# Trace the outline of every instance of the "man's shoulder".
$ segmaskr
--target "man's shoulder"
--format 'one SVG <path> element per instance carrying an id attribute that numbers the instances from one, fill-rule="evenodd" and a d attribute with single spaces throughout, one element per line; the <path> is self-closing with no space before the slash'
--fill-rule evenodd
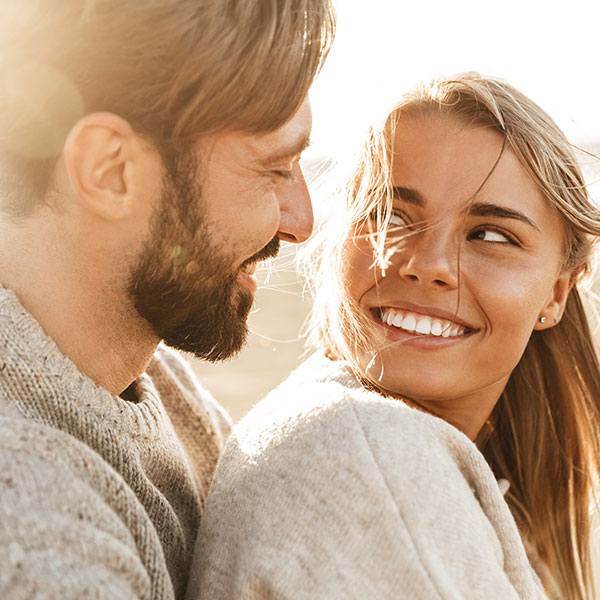
<path id="1" fill-rule="evenodd" d="M 118 488 L 123 490 L 127 487 L 122 478 L 107 462 L 105 458 L 74 436 L 57 428 L 22 415 L 9 405 L 0 405 L 0 470 L 3 474 L 12 473 L 10 477 L 2 479 L 1 483 L 15 490 L 24 489 L 36 490 L 36 494 L 54 494 L 54 490 L 63 484 L 71 487 L 76 481 L 83 482 L 87 490 L 96 488 L 103 497 L 110 488 L 110 495 Z M 0 494 L 1 499 L 5 500 L 5 494 Z"/>
<path id="2" fill-rule="evenodd" d="M 218 406 L 222 412 L 225 412 L 213 396 L 199 381 L 189 363 L 180 353 L 161 342 L 158 346 L 146 371 L 159 388 L 159 392 L 168 394 L 172 385 L 177 384 L 189 397 L 192 401 L 204 406 Z"/>
<path id="3" fill-rule="evenodd" d="M 71 433 L 19 413 L 12 406 L 0 404 L 0 471 L 4 476 L 0 482 L 7 490 L 11 489 L 24 500 L 36 498 L 48 503 L 51 497 L 60 499 L 62 506 L 67 507 L 73 502 L 77 503 L 78 489 L 88 501 L 95 495 L 98 501 L 110 505 L 118 502 L 140 510 L 139 501 L 122 474 L 109 462 L 108 458 Z M 0 502 L 5 503 L 7 496 L 2 492 Z"/>
<path id="4" fill-rule="evenodd" d="M 226 412 L 211 395 L 201 386 L 187 361 L 177 352 L 160 343 L 146 371 L 146 376 L 150 377 L 176 433 L 190 462 L 201 497 L 205 498 L 214 473 L 215 468 L 226 440 L 231 432 L 231 421 Z"/>
<path id="5" fill-rule="evenodd" d="M 150 583 L 128 520 L 133 513 L 139 518 L 144 511 L 134 493 L 119 474 L 104 459 L 85 444 L 64 432 L 16 413 L 13 409 L 1 406 L 0 413 L 0 544 L 6 551 L 0 571 L 0 590 L 2 597 L 29 597 L 38 585 L 44 585 L 46 597 L 83 597 L 84 589 L 102 598 L 115 594 L 134 594 L 138 597 L 148 597 Z M 146 529 L 152 527 L 147 518 Z M 128 561 L 123 569 L 122 561 Z"/>

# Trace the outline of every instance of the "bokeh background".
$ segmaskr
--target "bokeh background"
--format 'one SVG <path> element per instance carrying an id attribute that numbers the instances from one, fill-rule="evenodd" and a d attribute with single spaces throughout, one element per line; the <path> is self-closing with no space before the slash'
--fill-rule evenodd
<path id="1" fill-rule="evenodd" d="M 421 81 L 440 75 L 472 70 L 505 78 L 518 87 L 544 108 L 578 146 L 600 154 L 600 45 L 599 41 L 600 3 L 596 0 L 505 0 L 498 2 L 483 0 L 431 0 L 427 2 L 402 2 L 396 0 L 337 0 L 338 34 L 331 55 L 311 93 L 314 119 L 312 143 L 303 160 L 303 167 L 313 189 L 333 187 L 337 175 L 325 170 L 332 163 L 349 164 L 359 147 L 367 126 L 401 93 Z M 260 286 L 249 322 L 251 333 L 246 347 L 237 358 L 222 364 L 213 365 L 192 360 L 193 367 L 203 383 L 237 420 L 256 402 L 285 378 L 301 360 L 304 345 L 299 333 L 310 307 L 308 299 L 303 296 L 303 284 L 293 265 L 296 248 L 288 245 L 271 265 L 258 272 Z M 584 156 L 584 168 L 594 196 L 599 199 L 600 161 Z M 322 191 L 313 195 L 317 220 L 327 214 L 332 198 Z"/>

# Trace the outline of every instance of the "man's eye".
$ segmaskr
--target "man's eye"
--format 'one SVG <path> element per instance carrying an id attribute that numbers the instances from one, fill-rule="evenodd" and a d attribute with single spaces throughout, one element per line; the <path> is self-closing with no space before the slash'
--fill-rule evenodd
<path id="1" fill-rule="evenodd" d="M 289 181 L 293 180 L 294 176 L 292 170 L 274 170 L 270 173 L 277 178 Z"/>

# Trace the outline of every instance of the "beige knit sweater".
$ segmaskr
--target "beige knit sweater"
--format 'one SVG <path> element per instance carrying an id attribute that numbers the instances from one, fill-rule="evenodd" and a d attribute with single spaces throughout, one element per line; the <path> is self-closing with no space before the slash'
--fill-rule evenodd
<path id="1" fill-rule="evenodd" d="M 246 416 L 229 439 L 218 465 L 205 507 L 186 600 L 276 599 L 389 600 L 500 600 L 544 598 L 544 594 L 526 556 L 517 528 L 497 483 L 483 456 L 467 437 L 442 420 L 366 390 L 357 383 L 347 365 L 315 355 Z"/>
<path id="2" fill-rule="evenodd" d="M 39 599 L 62 600 L 91 598 L 116 600 L 182 598 L 185 592 L 192 550 L 203 503 L 221 447 L 229 429 L 229 421 L 213 399 L 198 387 L 188 366 L 172 351 L 160 346 L 146 372 L 135 382 L 139 404 L 116 398 L 78 371 L 21 305 L 13 292 L 0 288 L 0 599 L 5 600 Z"/>

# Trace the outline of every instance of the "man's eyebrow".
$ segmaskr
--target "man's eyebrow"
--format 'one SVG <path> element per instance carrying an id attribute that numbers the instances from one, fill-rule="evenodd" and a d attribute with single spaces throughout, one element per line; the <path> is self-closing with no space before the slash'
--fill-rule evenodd
<path id="1" fill-rule="evenodd" d="M 274 153 L 270 154 L 266 153 L 261 160 L 262 163 L 272 165 L 297 156 L 301 154 L 311 143 L 310 137 L 308 134 L 300 137 L 292 143 L 282 148 L 278 148 Z"/>
<path id="2" fill-rule="evenodd" d="M 474 202 L 467 205 L 468 215 L 475 216 L 515 219 L 525 223 L 540 232 L 539 227 L 531 219 L 521 212 L 515 209 L 509 208 L 494 204 L 482 202 Z M 410 204 L 420 207 L 424 207 L 426 202 L 422 194 L 417 190 L 400 186 L 394 186 L 393 191 L 394 197 Z"/>

